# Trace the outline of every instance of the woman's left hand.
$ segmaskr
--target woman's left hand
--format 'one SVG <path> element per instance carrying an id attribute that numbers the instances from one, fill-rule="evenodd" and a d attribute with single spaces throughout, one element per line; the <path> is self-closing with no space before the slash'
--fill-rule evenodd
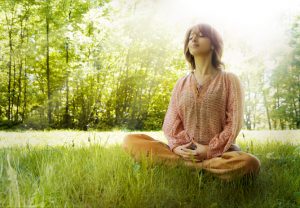
<path id="1" fill-rule="evenodd" d="M 187 151 L 195 154 L 194 158 L 193 158 L 196 162 L 200 162 L 206 159 L 207 155 L 208 145 L 204 145 L 196 142 L 194 141 L 192 142 L 196 145 L 196 149 L 192 150 L 193 149 L 188 149 Z"/>

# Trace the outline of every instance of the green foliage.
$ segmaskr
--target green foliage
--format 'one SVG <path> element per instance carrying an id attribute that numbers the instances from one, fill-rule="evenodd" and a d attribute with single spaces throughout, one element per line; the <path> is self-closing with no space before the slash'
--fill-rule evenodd
<path id="1" fill-rule="evenodd" d="M 2 95 L 0 99 L 0 111 L 1 125 L 11 122 L 21 122 L 23 128 L 43 129 L 47 127 L 54 128 L 75 128 L 82 129 L 95 128 L 106 130 L 116 127 L 132 129 L 159 129 L 163 120 L 172 86 L 184 71 L 178 72 L 178 67 L 184 68 L 184 62 L 178 58 L 179 54 L 174 56 L 174 46 L 170 43 L 167 31 L 153 25 L 146 31 L 137 32 L 138 27 L 142 26 L 143 22 L 136 22 L 137 27 L 132 27 L 132 23 L 125 23 L 123 28 L 114 28 L 109 25 L 115 23 L 110 19 L 112 14 L 117 16 L 118 12 L 113 10 L 110 6 L 109 1 L 77 1 L 12 1 L 4 4 L 0 18 L 6 25 L 0 28 L 0 34 L 4 37 L 0 43 L 4 48 L 4 55 L 0 62 L 1 68 L 5 69 L 1 74 L 0 86 Z M 159 31 L 153 36 L 148 35 L 153 28 Z M 7 46 L 7 42 L 12 42 L 11 50 Z M 7 68 L 7 60 L 13 60 Z M 3 35 L 11 32 L 11 36 Z"/>
<path id="2" fill-rule="evenodd" d="M 176 81 L 188 71 L 181 48 L 176 41 L 178 34 L 174 28 L 165 27 L 163 23 L 155 20 L 150 16 L 137 14 L 136 7 L 143 1 L 120 1 L 119 8 L 114 8 L 109 0 L 96 1 L 70 0 L 63 1 L 55 0 L 47 1 L 37 0 L 11 1 L 0 2 L 0 46 L 1 50 L 0 65 L 0 128 L 18 127 L 39 129 L 50 128 L 96 129 L 103 130 L 118 128 L 141 130 L 151 130 L 160 129 L 168 106 L 171 91 Z M 299 90 L 299 62 L 299 16 L 291 27 L 289 35 L 291 51 L 282 50 L 282 54 L 273 54 L 277 64 L 270 76 L 266 78 L 266 66 L 261 57 L 248 49 L 246 45 L 236 46 L 252 57 L 243 62 L 239 68 L 242 72 L 240 76 L 246 90 L 245 125 L 246 129 L 263 129 L 268 125 L 270 129 L 296 129 L 300 127 Z"/>

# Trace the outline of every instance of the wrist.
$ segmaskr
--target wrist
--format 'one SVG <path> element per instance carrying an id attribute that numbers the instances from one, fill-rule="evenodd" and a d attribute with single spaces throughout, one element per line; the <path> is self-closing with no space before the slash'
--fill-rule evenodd
<path id="1" fill-rule="evenodd" d="M 212 158 L 210 149 L 209 148 L 208 146 L 206 153 L 206 157 L 207 159 L 211 159 Z"/>
<path id="2" fill-rule="evenodd" d="M 203 145 L 204 149 L 203 154 L 205 158 L 206 159 L 207 159 L 209 154 L 209 146 L 207 145 Z"/>

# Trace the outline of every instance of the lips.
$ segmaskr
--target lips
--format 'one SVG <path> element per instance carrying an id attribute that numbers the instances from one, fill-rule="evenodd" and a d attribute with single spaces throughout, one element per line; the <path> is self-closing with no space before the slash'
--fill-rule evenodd
<path id="1" fill-rule="evenodd" d="M 198 47 L 200 45 L 196 44 L 192 44 L 192 47 Z"/>

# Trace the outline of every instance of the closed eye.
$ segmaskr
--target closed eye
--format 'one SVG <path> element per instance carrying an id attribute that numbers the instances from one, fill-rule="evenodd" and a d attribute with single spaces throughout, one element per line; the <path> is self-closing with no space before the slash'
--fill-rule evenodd
<path id="1" fill-rule="evenodd" d="M 197 37 L 204 37 L 204 36 L 201 32 L 200 34 L 196 34 Z M 189 39 L 190 41 L 192 38 L 192 36 L 190 36 Z"/>

